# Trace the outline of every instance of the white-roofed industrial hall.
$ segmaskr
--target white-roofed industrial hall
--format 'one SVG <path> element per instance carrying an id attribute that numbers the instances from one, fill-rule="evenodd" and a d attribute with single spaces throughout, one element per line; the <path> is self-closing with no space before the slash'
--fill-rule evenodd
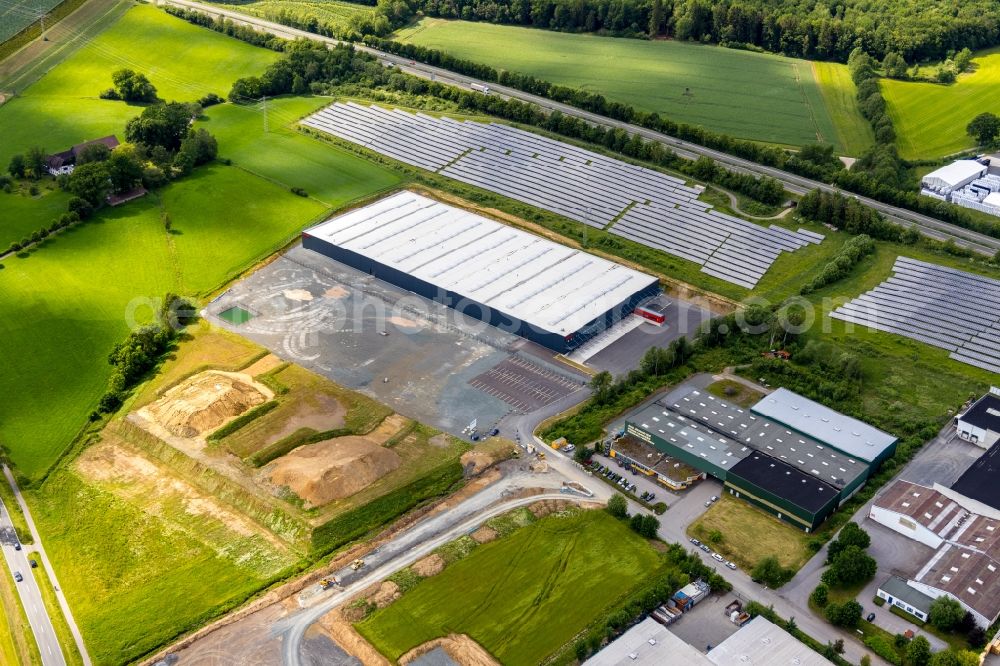
<path id="1" fill-rule="evenodd" d="M 988 167 L 975 160 L 957 160 L 929 173 L 922 178 L 922 184 L 926 188 L 944 193 L 961 187 L 987 174 Z"/>
<path id="2" fill-rule="evenodd" d="M 614 321 L 630 313 L 636 305 L 659 292 L 658 279 L 577 249 L 570 248 L 493 220 L 408 191 L 404 191 L 326 221 L 303 232 L 303 246 L 362 271 L 560 352 L 574 349 Z"/>

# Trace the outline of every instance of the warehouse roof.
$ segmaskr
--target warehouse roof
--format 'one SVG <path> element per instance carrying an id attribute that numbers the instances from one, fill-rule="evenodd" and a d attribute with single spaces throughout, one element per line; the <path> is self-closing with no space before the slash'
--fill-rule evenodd
<path id="1" fill-rule="evenodd" d="M 831 446 L 850 456 L 870 462 L 876 459 L 896 442 L 895 437 L 876 428 L 783 388 L 778 388 L 751 408 L 753 412 L 769 417 Z"/>
<path id="2" fill-rule="evenodd" d="M 653 403 L 632 417 L 631 422 L 647 432 L 666 441 L 691 455 L 704 460 L 722 469 L 729 469 L 752 452 L 750 448 L 730 438 L 723 436 L 700 424 L 658 403 Z"/>
<path id="3" fill-rule="evenodd" d="M 757 616 L 709 652 L 708 659 L 718 666 L 748 665 L 769 666 L 829 666 L 829 661 L 784 630 L 775 625 L 762 616 Z M 670 661 L 666 663 L 683 663 Z"/>
<path id="4" fill-rule="evenodd" d="M 851 458 L 837 450 L 801 433 L 793 432 L 778 422 L 735 405 L 704 391 L 693 389 L 675 401 L 666 403 L 680 413 L 740 442 L 791 465 L 839 488 L 849 485 L 859 477 L 867 474 L 868 464 Z"/>
<path id="5" fill-rule="evenodd" d="M 959 522 L 967 511 L 955 501 L 933 489 L 903 480 L 897 480 L 875 499 L 874 506 L 903 515 L 936 534 L 941 538 L 947 538 L 958 526 Z"/>
<path id="6" fill-rule="evenodd" d="M 633 627 L 585 662 L 583 666 L 621 666 L 626 664 L 640 666 L 647 664 L 651 666 L 660 666 L 664 664 L 683 663 L 693 666 L 700 664 L 711 664 L 704 655 L 651 618 L 647 618 Z"/>
<path id="7" fill-rule="evenodd" d="M 837 488 L 813 477 L 782 461 L 759 452 L 754 452 L 732 467 L 730 479 L 734 476 L 753 484 L 814 514 L 818 512 L 832 500 L 840 496 Z"/>
<path id="8" fill-rule="evenodd" d="M 974 462 L 950 488 L 962 495 L 987 505 L 995 509 L 1000 509 L 1000 464 L 1000 441 L 989 449 Z"/>
<path id="9" fill-rule="evenodd" d="M 330 219 L 304 233 L 356 253 L 547 332 L 570 335 L 640 291 L 658 283 L 657 278 L 463 210 L 405 190 L 364 207 Z"/>
<path id="10" fill-rule="evenodd" d="M 959 416 L 959 420 L 989 431 L 1000 433 L 1000 396 L 991 392 L 984 395 L 978 400 L 963 414 Z"/>
<path id="11" fill-rule="evenodd" d="M 914 580 L 937 590 L 951 594 L 982 615 L 992 624 L 1000 614 L 1000 576 L 997 575 L 998 563 L 986 554 L 946 542 L 917 575 Z"/>
<path id="12" fill-rule="evenodd" d="M 927 174 L 923 178 L 924 182 L 940 181 L 950 187 L 955 187 L 977 176 L 988 168 L 975 160 L 957 160 Z"/>

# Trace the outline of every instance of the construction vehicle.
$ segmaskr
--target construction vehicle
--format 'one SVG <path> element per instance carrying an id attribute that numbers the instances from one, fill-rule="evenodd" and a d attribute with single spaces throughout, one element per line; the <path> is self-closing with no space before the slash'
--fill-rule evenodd
<path id="1" fill-rule="evenodd" d="M 319 585 L 322 590 L 327 590 L 335 586 L 339 585 L 339 579 L 335 577 L 331 578 L 325 578 L 320 581 Z"/>
<path id="2" fill-rule="evenodd" d="M 569 444 L 565 437 L 560 437 L 552 442 L 550 446 L 554 449 L 559 449 Z"/>
<path id="3" fill-rule="evenodd" d="M 538 454 L 537 455 L 539 460 L 545 460 L 545 456 L 546 457 L 544 452 L 538 452 Z"/>
<path id="4" fill-rule="evenodd" d="M 356 559 L 350 564 L 350 568 L 355 571 L 359 569 L 364 566 L 365 562 L 361 559 Z"/>

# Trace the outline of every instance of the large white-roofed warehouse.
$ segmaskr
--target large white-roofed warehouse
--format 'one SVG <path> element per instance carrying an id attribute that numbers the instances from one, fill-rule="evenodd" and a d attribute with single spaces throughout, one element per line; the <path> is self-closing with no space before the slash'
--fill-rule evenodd
<path id="1" fill-rule="evenodd" d="M 408 191 L 404 191 L 326 221 L 303 232 L 303 246 L 335 260 L 559 352 L 569 352 L 630 312 L 640 303 L 660 292 L 657 278 L 481 216 Z"/>

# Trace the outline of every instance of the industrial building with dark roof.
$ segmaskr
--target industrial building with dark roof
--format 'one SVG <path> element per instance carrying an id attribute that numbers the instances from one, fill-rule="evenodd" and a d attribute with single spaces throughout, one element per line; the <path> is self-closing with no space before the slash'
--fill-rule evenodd
<path id="1" fill-rule="evenodd" d="M 1000 389 L 993 387 L 990 392 L 984 395 L 963 413 L 956 417 L 956 431 L 960 438 L 974 443 L 983 448 L 989 448 L 1000 441 Z"/>
<path id="2" fill-rule="evenodd" d="M 998 442 L 979 457 L 950 488 L 966 497 L 973 499 L 995 509 L 1000 509 L 1000 442 Z"/>
<path id="3" fill-rule="evenodd" d="M 660 293 L 658 279 L 613 262 L 408 191 L 404 191 L 328 220 L 303 232 L 303 246 L 366 273 L 559 352 L 571 351 L 630 313 L 642 302 Z"/>
<path id="4" fill-rule="evenodd" d="M 812 531 L 846 499 L 862 487 L 880 461 L 894 450 L 895 438 L 867 425 L 783 389 L 774 400 L 768 396 L 748 410 L 697 388 L 653 402 L 630 416 L 626 423 L 626 433 L 656 448 L 660 452 L 722 481 L 730 494 L 743 499 L 806 531 Z M 765 410 L 776 416 L 763 415 L 758 409 L 768 400 Z M 785 422 L 777 417 L 791 411 Z"/>

